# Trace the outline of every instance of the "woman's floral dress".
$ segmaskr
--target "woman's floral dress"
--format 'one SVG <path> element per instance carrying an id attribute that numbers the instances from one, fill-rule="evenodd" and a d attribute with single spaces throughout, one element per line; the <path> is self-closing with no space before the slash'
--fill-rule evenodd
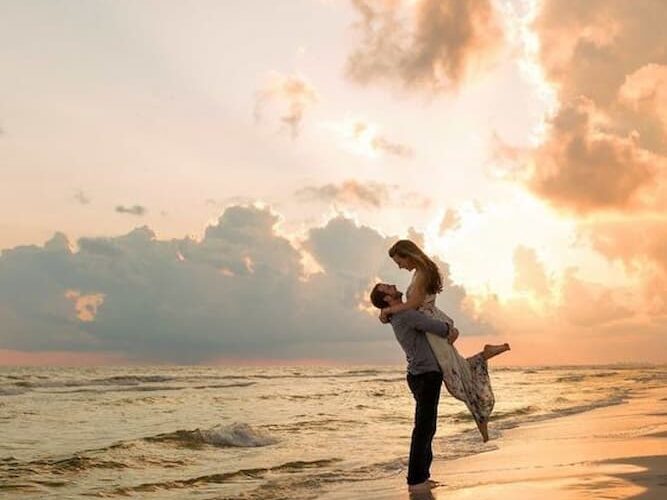
<path id="1" fill-rule="evenodd" d="M 464 402 L 477 423 L 487 423 L 495 402 L 488 371 L 487 361 L 481 352 L 467 359 L 459 354 L 456 348 L 444 338 L 432 333 L 426 332 L 427 338 L 443 373 L 443 381 L 449 393 L 457 399 Z M 427 295 L 418 310 L 426 314 L 430 317 L 447 323 L 450 327 L 454 326 L 453 320 L 435 305 L 436 295 Z M 414 283 L 415 275 L 413 275 L 413 279 L 405 294 L 409 297 Z"/>

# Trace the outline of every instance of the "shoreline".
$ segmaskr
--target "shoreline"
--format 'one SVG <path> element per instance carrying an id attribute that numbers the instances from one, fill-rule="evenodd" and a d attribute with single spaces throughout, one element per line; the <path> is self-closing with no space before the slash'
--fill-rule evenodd
<path id="1" fill-rule="evenodd" d="M 428 493 L 408 495 L 404 474 L 394 478 L 363 481 L 333 489 L 317 497 L 322 500 L 385 500 L 504 499 L 579 500 L 594 498 L 638 498 L 644 500 L 667 498 L 667 392 L 667 388 L 636 390 L 624 402 L 545 420 L 530 422 L 503 431 L 500 437 L 489 442 L 498 448 L 451 460 L 434 459 L 431 469 L 432 478 L 442 484 Z"/>

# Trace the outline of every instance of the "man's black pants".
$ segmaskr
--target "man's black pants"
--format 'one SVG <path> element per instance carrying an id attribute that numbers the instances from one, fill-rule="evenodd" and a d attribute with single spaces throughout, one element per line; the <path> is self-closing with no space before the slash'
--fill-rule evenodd
<path id="1" fill-rule="evenodd" d="M 407 382 L 416 402 L 414 422 L 409 458 L 407 484 L 416 484 L 426 481 L 430 476 L 430 466 L 433 458 L 432 449 L 432 440 L 436 432 L 437 412 L 442 381 L 442 372 L 429 372 L 424 374 L 414 375 L 408 373 Z"/>

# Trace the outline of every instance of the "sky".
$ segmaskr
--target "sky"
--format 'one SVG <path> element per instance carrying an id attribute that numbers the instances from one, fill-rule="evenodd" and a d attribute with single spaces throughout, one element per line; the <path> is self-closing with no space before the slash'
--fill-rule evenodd
<path id="1" fill-rule="evenodd" d="M 378 279 L 404 288 L 411 278 L 388 258 L 387 249 L 399 238 L 412 238 L 439 264 L 446 285 L 437 302 L 459 325 L 461 353 L 472 355 L 486 343 L 510 342 L 513 350 L 498 364 L 531 365 L 667 362 L 667 40 L 667 3 L 661 0 L 403 0 L 174 1 L 170 0 L 5 0 L 0 7 L 0 150 L 0 365 L 163 364 L 288 364 L 400 363 L 404 357 L 389 328 L 379 322 L 367 295 Z"/>

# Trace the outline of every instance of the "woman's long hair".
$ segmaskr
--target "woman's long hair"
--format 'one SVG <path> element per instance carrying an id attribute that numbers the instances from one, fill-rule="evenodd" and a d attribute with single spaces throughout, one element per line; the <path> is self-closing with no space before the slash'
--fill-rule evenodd
<path id="1" fill-rule="evenodd" d="M 389 256 L 393 257 L 397 255 L 404 258 L 408 258 L 412 259 L 416 267 L 421 271 L 425 277 L 425 291 L 429 294 L 436 294 L 442 291 L 443 287 L 442 282 L 442 277 L 438 267 L 415 243 L 410 240 L 404 239 L 396 242 L 389 250 Z"/>

